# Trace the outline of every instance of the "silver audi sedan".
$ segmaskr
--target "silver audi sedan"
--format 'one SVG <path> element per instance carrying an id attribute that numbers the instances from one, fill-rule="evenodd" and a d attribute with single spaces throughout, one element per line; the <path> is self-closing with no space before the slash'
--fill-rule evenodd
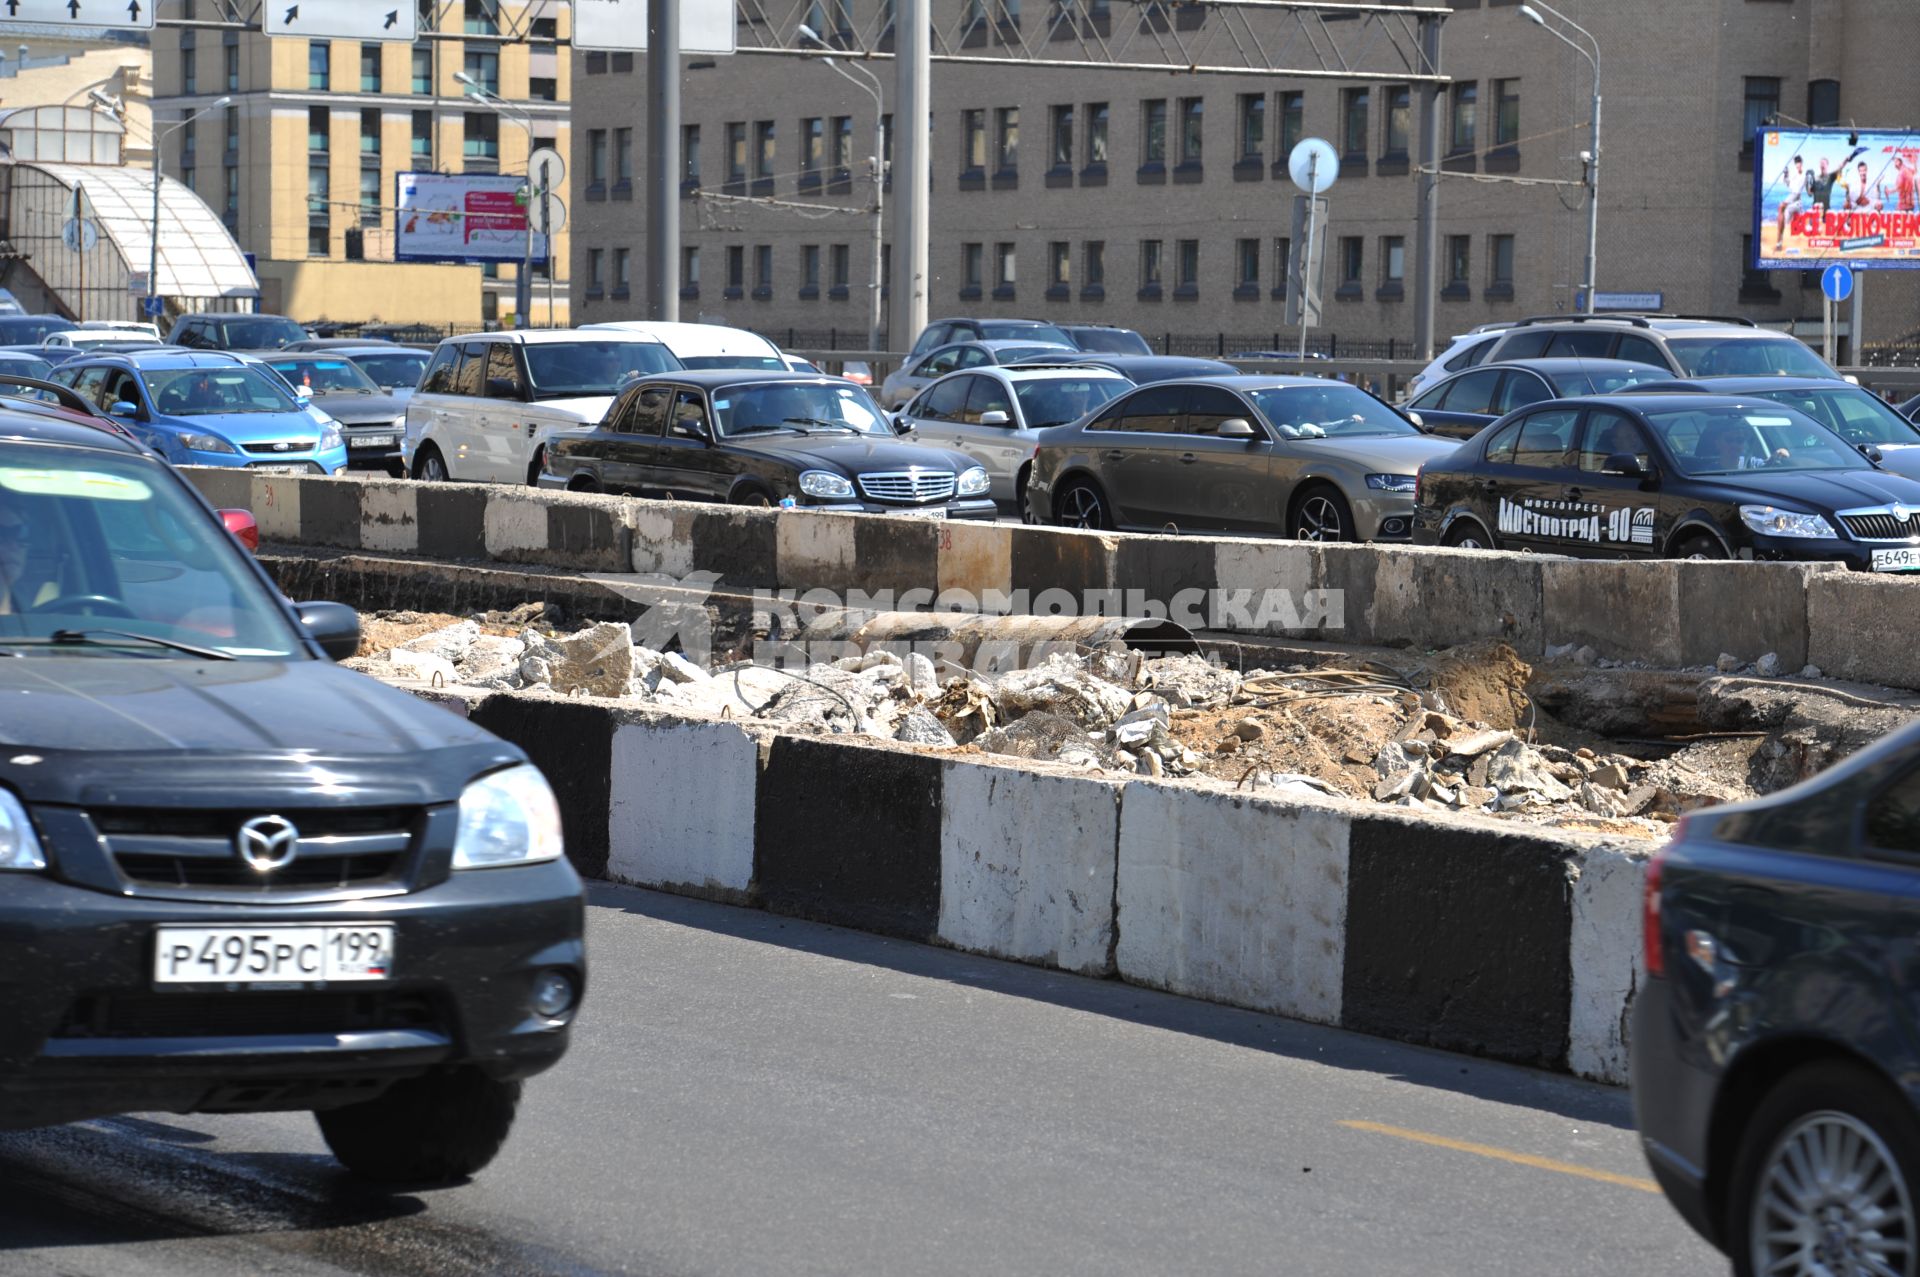
<path id="1" fill-rule="evenodd" d="M 1032 519 L 1080 528 L 1274 534 L 1314 541 L 1408 540 L 1420 466 L 1455 450 L 1459 441 L 1430 436 L 1383 402 L 1343 381 L 1308 377 L 1248 375 L 1151 384 L 1121 396 L 1085 418 L 1041 434 L 1026 491 Z"/>

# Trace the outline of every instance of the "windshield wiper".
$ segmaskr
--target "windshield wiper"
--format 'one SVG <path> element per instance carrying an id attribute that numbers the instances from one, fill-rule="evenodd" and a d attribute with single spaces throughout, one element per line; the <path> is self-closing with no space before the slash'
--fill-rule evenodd
<path id="1" fill-rule="evenodd" d="M 844 430 L 851 432 L 857 432 L 855 428 L 843 422 L 812 417 L 789 417 L 782 420 L 786 423 L 798 425 Z"/>
<path id="2" fill-rule="evenodd" d="M 118 646 L 128 642 L 150 644 L 197 657 L 201 659 L 226 661 L 235 659 L 231 654 L 213 649 L 130 631 L 106 628 L 58 629 L 49 636 L 52 644 L 63 646 Z"/>

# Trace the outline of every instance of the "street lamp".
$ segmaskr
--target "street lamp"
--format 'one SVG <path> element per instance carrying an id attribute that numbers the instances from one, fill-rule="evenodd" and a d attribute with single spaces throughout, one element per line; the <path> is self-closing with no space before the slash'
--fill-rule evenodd
<path id="1" fill-rule="evenodd" d="M 1585 268 L 1585 313 L 1592 314 L 1596 311 L 1596 264 L 1601 112 L 1600 51 L 1597 41 L 1589 32 L 1540 0 L 1520 6 L 1520 14 L 1563 42 L 1590 62 L 1593 72 L 1590 152 L 1587 158 L 1589 198 L 1588 237 Z M 1583 37 L 1592 48 L 1591 52 L 1561 31 L 1547 25 L 1542 10 Z"/>
<path id="2" fill-rule="evenodd" d="M 190 125 L 202 115 L 231 105 L 232 97 L 222 96 L 203 108 L 192 112 L 166 130 L 151 129 L 152 167 L 152 217 L 148 288 L 145 308 L 150 319 L 158 320 L 160 308 L 158 297 L 158 245 L 160 232 L 161 154 L 163 140 L 177 131 Z"/>
<path id="3" fill-rule="evenodd" d="M 522 128 L 526 132 L 529 160 L 527 175 L 526 229 L 522 260 L 516 281 L 515 305 L 516 309 L 516 328 L 530 329 L 530 312 L 532 303 L 531 268 L 533 245 L 531 171 L 530 163 L 534 142 L 531 118 L 523 112 L 518 111 L 467 73 L 455 72 L 453 78 L 466 87 L 465 95 L 488 107 L 503 119 Z M 552 235 L 548 232 L 548 270 L 552 271 Z M 549 323 L 553 320 L 550 306 Z"/>
<path id="4" fill-rule="evenodd" d="M 869 322 L 870 330 L 870 350 L 880 351 L 886 348 L 886 337 L 882 325 L 882 288 L 884 217 L 884 110 L 882 94 L 878 78 L 864 68 L 858 68 L 865 79 L 855 78 L 850 67 L 843 67 L 833 56 L 822 59 L 826 66 L 872 97 L 875 108 L 874 150 L 870 162 L 873 185 Z M 809 25 L 801 24 L 796 31 L 803 41 L 825 48 L 831 48 Z"/>

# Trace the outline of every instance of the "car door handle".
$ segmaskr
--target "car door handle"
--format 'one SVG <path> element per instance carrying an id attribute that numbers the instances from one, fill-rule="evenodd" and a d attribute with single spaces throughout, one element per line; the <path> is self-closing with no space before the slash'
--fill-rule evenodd
<path id="1" fill-rule="evenodd" d="M 1184 464 L 1194 464 L 1198 459 L 1196 454 L 1190 452 L 1181 454 L 1180 461 Z"/>
<path id="2" fill-rule="evenodd" d="M 1582 499 L 1582 489 L 1576 486 L 1569 486 L 1564 493 L 1564 499 L 1571 501 L 1578 501 Z"/>
<path id="3" fill-rule="evenodd" d="M 1482 481 L 1481 485 L 1484 491 L 1491 493 L 1497 492 L 1499 487 L 1498 481 L 1490 478 Z"/>

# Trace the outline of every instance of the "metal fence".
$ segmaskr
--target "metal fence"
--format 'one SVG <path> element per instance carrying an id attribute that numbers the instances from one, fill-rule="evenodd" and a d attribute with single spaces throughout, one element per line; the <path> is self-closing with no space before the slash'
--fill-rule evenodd
<path id="1" fill-rule="evenodd" d="M 1297 358 L 1300 348 L 1298 335 L 1273 331 L 1258 333 L 1141 333 L 1151 347 L 1159 354 L 1210 358 Z M 1416 354 L 1410 341 L 1342 338 L 1336 333 L 1311 333 L 1305 348 L 1309 358 L 1393 361 L 1411 358 Z M 850 350 L 864 348 L 869 333 L 866 328 L 803 329 L 790 327 L 755 330 L 786 350 Z"/>

